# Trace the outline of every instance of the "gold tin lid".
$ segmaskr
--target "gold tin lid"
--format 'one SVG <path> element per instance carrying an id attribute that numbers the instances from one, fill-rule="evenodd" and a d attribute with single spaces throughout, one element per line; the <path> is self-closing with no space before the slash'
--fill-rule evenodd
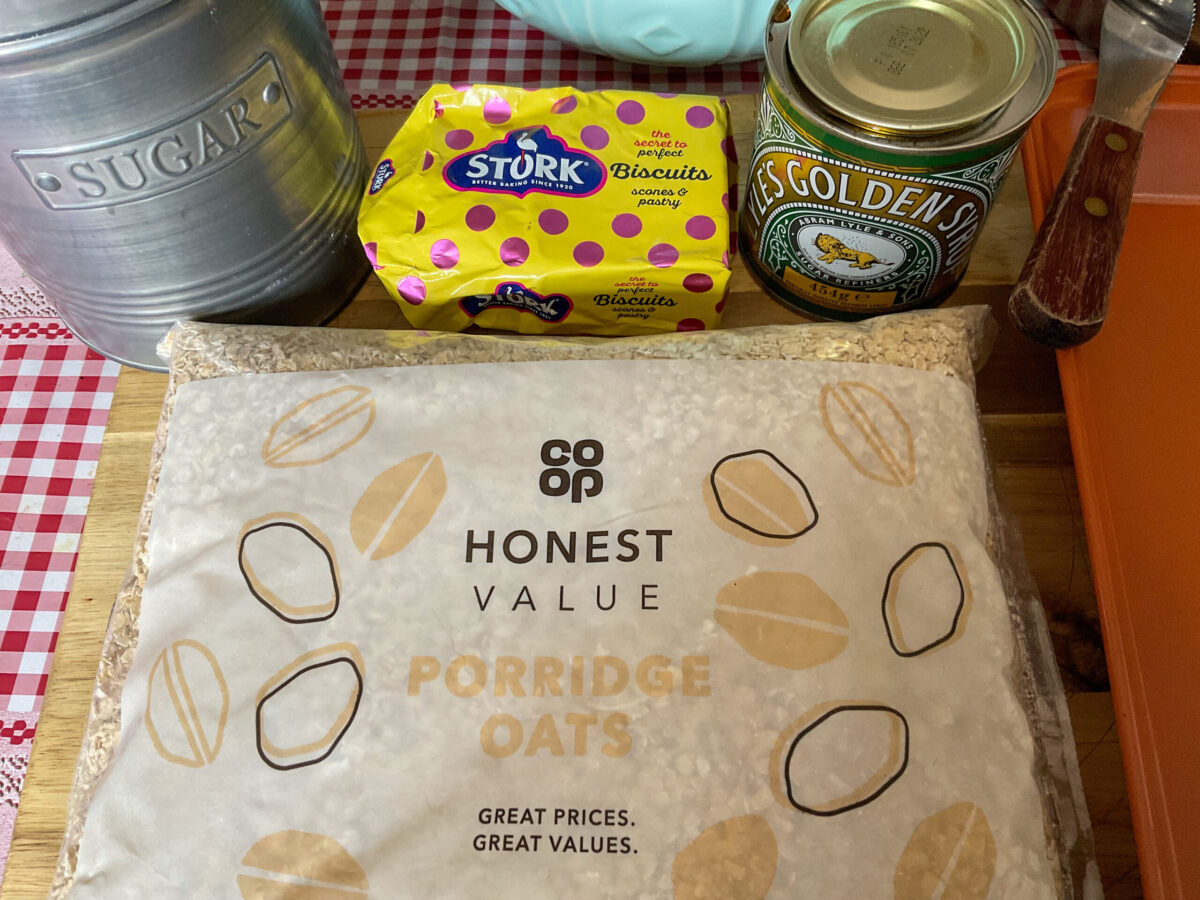
<path id="1" fill-rule="evenodd" d="M 797 76 L 806 88 L 833 113 L 865 129 L 888 134 L 926 134 L 956 130 L 980 121 L 1009 101 L 1025 83 L 1033 67 L 1037 39 L 1028 20 L 1016 6 L 1019 0 L 808 0 L 797 9 L 788 33 L 788 55 Z"/>

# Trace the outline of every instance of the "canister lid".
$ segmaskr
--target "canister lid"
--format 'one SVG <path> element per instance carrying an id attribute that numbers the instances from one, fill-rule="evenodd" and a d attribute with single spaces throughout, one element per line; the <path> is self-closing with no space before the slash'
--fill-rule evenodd
<path id="1" fill-rule="evenodd" d="M 131 4 L 135 0 L 0 0 L 0 42 L 12 41 L 42 34 L 103 15 L 117 8 Z"/>
<path id="2" fill-rule="evenodd" d="M 1033 69 L 1036 39 L 1032 25 L 1015 0 L 808 0 L 797 9 L 788 33 L 788 56 L 802 85 L 834 114 L 864 128 L 877 132 L 918 134 L 952 131 L 980 121 L 1009 101 L 1019 90 Z"/>

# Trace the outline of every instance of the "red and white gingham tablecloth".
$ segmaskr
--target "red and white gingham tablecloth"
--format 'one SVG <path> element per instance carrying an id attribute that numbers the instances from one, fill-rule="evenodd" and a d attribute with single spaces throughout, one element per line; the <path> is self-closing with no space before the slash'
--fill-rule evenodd
<path id="1" fill-rule="evenodd" d="M 119 367 L 97 356 L 51 321 L 37 333 L 21 333 L 21 325 L 0 324 L 5 339 L 0 354 L 0 518 L 8 533 L 0 552 L 0 709 L 28 713 L 39 709 L 76 560 L 76 554 Z"/>
<path id="2" fill-rule="evenodd" d="M 686 93 L 728 94 L 757 92 L 761 83 L 760 63 L 755 61 L 732 65 L 688 69 L 657 67 L 627 63 L 582 51 L 523 23 L 489 0 L 323 0 L 326 19 L 355 106 L 362 108 L 409 108 L 431 82 L 493 83 L 538 87 L 570 84 L 588 90 L 614 87 Z M 1042 10 L 1042 14 L 1053 27 L 1061 65 L 1094 60 L 1096 55 Z"/>

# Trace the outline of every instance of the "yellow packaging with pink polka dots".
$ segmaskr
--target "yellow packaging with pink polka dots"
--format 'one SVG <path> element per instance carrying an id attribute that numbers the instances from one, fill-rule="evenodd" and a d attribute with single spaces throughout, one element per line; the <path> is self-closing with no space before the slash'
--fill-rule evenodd
<path id="1" fill-rule="evenodd" d="M 715 97 L 612 91 L 584 92 L 568 87 L 529 91 L 500 86 L 455 87 L 439 83 L 426 93 L 385 151 L 366 190 L 359 217 L 359 233 L 373 267 L 414 327 L 458 332 L 472 325 L 528 333 L 636 334 L 719 326 L 729 274 L 733 150 L 725 104 Z"/>

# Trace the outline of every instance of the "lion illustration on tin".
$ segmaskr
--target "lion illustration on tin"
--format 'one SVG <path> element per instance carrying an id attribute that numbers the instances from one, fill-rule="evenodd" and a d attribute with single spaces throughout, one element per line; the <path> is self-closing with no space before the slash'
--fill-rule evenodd
<path id="1" fill-rule="evenodd" d="M 850 268 L 859 269 L 869 269 L 875 265 L 884 262 L 867 252 L 853 249 L 832 235 L 819 233 L 814 240 L 814 244 L 822 254 L 819 258 L 822 263 L 831 264 L 839 260 L 850 261 Z"/>

